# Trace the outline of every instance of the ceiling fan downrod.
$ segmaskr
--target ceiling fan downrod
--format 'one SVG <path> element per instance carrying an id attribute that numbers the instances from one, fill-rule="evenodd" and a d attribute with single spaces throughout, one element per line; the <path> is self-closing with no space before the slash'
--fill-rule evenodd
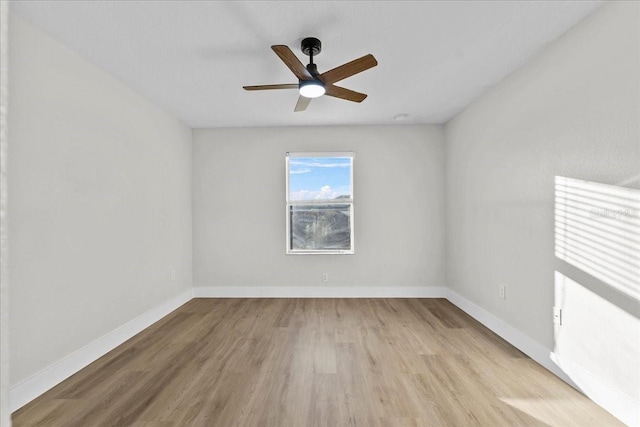
<path id="1" fill-rule="evenodd" d="M 321 52 L 321 42 L 317 38 L 307 37 L 301 41 L 302 52 L 310 57 L 309 64 L 305 66 L 286 45 L 272 45 L 271 48 L 298 79 L 298 84 L 279 84 L 243 86 L 244 89 L 249 91 L 281 89 L 298 89 L 299 97 L 294 112 L 305 111 L 311 99 L 325 95 L 353 102 L 361 103 L 368 95 L 333 84 L 378 65 L 377 61 L 373 55 L 368 54 L 320 74 L 312 58 Z"/>
<path id="2" fill-rule="evenodd" d="M 321 42 L 319 39 L 312 37 L 307 37 L 302 40 L 301 44 L 301 48 L 302 52 L 310 58 L 310 62 L 306 67 L 309 72 L 313 77 L 317 79 L 319 75 L 316 64 L 315 65 L 313 61 L 313 57 L 321 52 Z"/>

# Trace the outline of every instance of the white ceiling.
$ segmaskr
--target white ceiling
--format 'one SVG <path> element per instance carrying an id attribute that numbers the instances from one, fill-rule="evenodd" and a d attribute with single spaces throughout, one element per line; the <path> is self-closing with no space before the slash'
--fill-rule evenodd
<path id="1" fill-rule="evenodd" d="M 13 12 L 42 29 L 56 39 L 192 127 L 225 127 L 378 124 L 400 123 L 393 118 L 401 112 L 409 115 L 402 123 L 445 123 L 488 88 L 522 65 L 544 46 L 555 39 L 598 7 L 601 1 L 450 1 L 412 2 L 390 1 L 295 2 L 287 1 L 236 2 L 184 1 L 14 1 L 11 6 Z M 323 50 L 315 60 L 321 73 L 370 52 L 378 59 L 379 66 L 338 83 L 342 86 L 370 95 L 361 104 L 325 97 L 313 100 L 306 112 L 293 113 L 298 94 L 292 90 L 245 92 L 242 85 L 297 83 L 296 79 L 269 47 L 274 44 L 287 44 L 306 65 L 308 58 L 300 52 L 300 40 L 309 35 L 322 40 Z"/>

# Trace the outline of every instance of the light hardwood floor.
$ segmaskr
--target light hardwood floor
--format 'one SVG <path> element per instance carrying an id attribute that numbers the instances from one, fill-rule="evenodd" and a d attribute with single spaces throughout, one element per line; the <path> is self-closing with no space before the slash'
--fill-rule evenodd
<path id="1" fill-rule="evenodd" d="M 13 414 L 13 425 L 74 426 L 123 425 L 148 426 L 460 426 L 590 426 L 621 425 L 615 418 L 448 302 L 441 299 L 194 299 Z"/>

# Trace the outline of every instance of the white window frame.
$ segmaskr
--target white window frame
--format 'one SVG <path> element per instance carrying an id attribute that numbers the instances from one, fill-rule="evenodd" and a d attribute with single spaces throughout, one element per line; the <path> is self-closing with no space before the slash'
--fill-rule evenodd
<path id="1" fill-rule="evenodd" d="M 354 254 L 355 249 L 354 242 L 354 226 L 355 222 L 354 213 L 354 185 L 353 176 L 355 152 L 286 152 L 285 172 L 286 178 L 286 198 L 285 218 L 286 238 L 286 254 L 300 254 L 304 255 L 313 254 L 326 254 L 330 255 L 341 254 Z M 350 173 L 351 195 L 351 199 L 340 199 L 339 202 L 330 200 L 290 200 L 289 163 L 291 158 L 302 157 L 308 158 L 319 157 L 335 157 L 350 158 L 351 162 Z M 350 236 L 350 249 L 296 249 L 292 248 L 290 212 L 292 207 L 297 206 L 308 206 L 312 205 L 323 206 L 336 204 L 349 206 Z"/>

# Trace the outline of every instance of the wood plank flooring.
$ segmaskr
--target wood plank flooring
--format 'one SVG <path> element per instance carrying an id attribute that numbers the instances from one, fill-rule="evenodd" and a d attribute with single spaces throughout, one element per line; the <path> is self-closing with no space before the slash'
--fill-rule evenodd
<path id="1" fill-rule="evenodd" d="M 194 299 L 13 414 L 13 426 L 244 426 L 530 426 L 621 426 L 616 419 L 444 299 Z"/>

